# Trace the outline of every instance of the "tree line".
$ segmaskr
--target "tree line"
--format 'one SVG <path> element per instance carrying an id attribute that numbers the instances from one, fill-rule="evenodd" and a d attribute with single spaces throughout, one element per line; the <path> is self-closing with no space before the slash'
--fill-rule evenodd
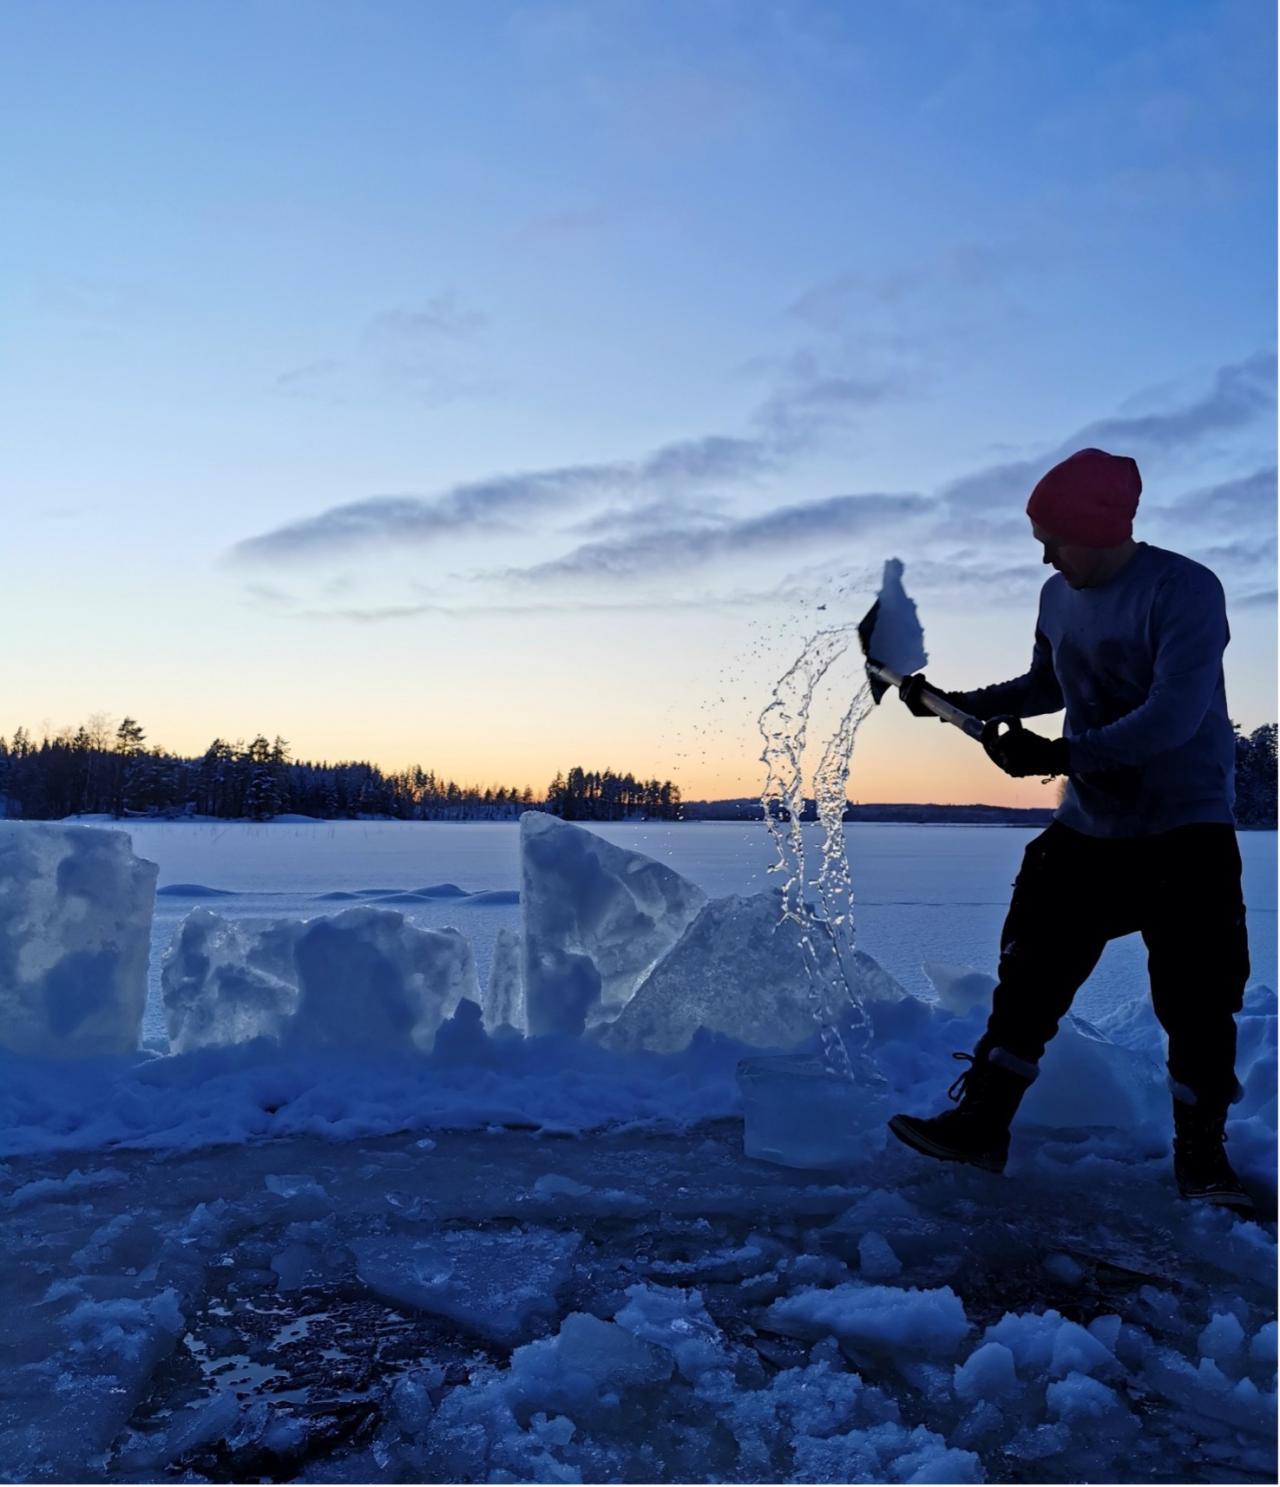
<path id="1" fill-rule="evenodd" d="M 679 788 L 670 781 L 638 780 L 630 774 L 618 775 L 609 770 L 603 772 L 585 771 L 580 767 L 573 767 L 566 776 L 558 773 L 548 789 L 545 810 L 569 820 L 616 821 L 639 817 L 669 820 L 681 818 L 681 796 Z"/>
<path id="2" fill-rule="evenodd" d="M 47 820 L 82 814 L 167 818 L 194 816 L 265 821 L 288 813 L 333 820 L 378 817 L 409 820 L 514 820 L 525 810 L 541 809 L 573 819 L 622 820 L 643 816 L 671 818 L 679 813 L 679 790 L 669 782 L 637 782 L 634 777 L 572 769 L 556 778 L 540 798 L 531 787 L 463 785 L 416 765 L 390 773 L 366 761 L 312 763 L 293 759 L 288 741 L 259 734 L 248 744 L 216 738 L 200 757 L 181 757 L 148 743 L 144 727 L 129 716 L 114 727 L 100 717 L 37 742 L 20 726 L 9 741 L 0 736 L 0 816 Z"/>
<path id="3" fill-rule="evenodd" d="M 148 744 L 143 726 L 127 716 L 114 729 L 100 717 L 36 743 L 21 726 L 9 741 L 0 736 L 0 816 L 51 820 L 79 814 L 269 820 L 285 813 L 328 819 L 353 819 L 370 816 L 412 820 L 514 820 L 525 810 L 540 809 L 570 820 L 682 819 L 686 813 L 679 788 L 671 782 L 576 767 L 557 774 L 540 798 L 530 787 L 461 785 L 418 766 L 390 774 L 367 762 L 316 763 L 293 760 L 287 740 L 258 735 L 248 745 L 216 738 L 199 758 L 185 758 Z M 1271 722 L 1244 735 L 1236 725 L 1236 820 L 1241 827 L 1275 829 L 1277 822 L 1277 725 Z M 705 805 L 734 806 L 723 816 L 746 820 L 763 814 L 756 801 L 691 803 L 686 812 L 692 818 L 722 816 Z M 856 819 L 852 805 L 845 818 Z"/>
<path id="4" fill-rule="evenodd" d="M 1235 812 L 1238 825 L 1247 827 L 1275 829 L 1277 824 L 1277 723 L 1270 723 L 1255 729 L 1246 737 L 1235 723 L 1236 757 L 1235 774 L 1236 796 Z"/>

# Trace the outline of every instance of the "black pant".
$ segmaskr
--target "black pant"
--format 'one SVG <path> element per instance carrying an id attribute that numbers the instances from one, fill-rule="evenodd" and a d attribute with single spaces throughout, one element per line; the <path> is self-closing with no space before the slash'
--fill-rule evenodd
<path id="1" fill-rule="evenodd" d="M 982 1050 L 996 1046 L 1036 1063 L 1109 940 L 1140 931 L 1146 944 L 1153 1008 L 1169 1038 L 1168 1072 L 1207 1104 L 1225 1107 L 1235 1090 L 1236 1013 L 1241 1008 L 1249 965 L 1239 851 L 1233 827 L 1225 824 L 1194 824 L 1142 839 L 1105 839 L 1086 836 L 1055 822 L 1027 846 L 1003 930 L 998 982 Z"/>

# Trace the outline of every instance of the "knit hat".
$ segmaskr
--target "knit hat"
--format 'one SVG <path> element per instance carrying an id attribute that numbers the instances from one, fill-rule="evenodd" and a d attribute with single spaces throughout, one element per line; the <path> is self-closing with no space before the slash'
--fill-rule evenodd
<path id="1" fill-rule="evenodd" d="M 1131 457 L 1114 455 L 1093 447 L 1078 451 L 1048 471 L 1035 486 L 1026 509 L 1033 522 L 1061 541 L 1093 548 L 1115 547 L 1130 538 L 1142 484 L 1137 464 Z"/>

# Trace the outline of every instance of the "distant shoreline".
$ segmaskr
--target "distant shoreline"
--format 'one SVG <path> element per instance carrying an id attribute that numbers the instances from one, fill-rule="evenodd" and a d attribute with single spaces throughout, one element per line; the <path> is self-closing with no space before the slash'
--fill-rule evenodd
<path id="1" fill-rule="evenodd" d="M 1054 818 L 1052 809 L 989 806 L 979 803 L 953 806 L 900 803 L 848 807 L 843 824 L 972 825 L 1007 827 L 1045 826 Z M 118 818 L 100 814 L 55 818 L 28 818 L 32 824 L 54 819 L 63 824 L 95 825 L 125 829 L 137 825 L 235 825 L 280 826 L 380 824 L 506 826 L 518 825 L 517 819 L 465 818 L 454 820 L 409 821 L 390 815 L 364 815 L 353 817 L 312 817 L 296 814 L 267 819 L 198 816 L 130 816 Z M 754 802 L 755 814 L 688 813 L 679 819 L 639 818 L 617 821 L 578 820 L 571 823 L 588 828 L 604 825 L 647 825 L 762 824 L 764 819 L 758 802 Z M 1236 824 L 1237 831 L 1275 831 L 1274 826 Z M 716 807 L 721 802 L 692 802 L 691 807 Z M 801 824 L 817 824 L 816 819 L 806 813 Z"/>
<path id="2" fill-rule="evenodd" d="M 1050 807 L 1004 807 L 979 803 L 948 805 L 929 803 L 891 803 L 851 804 L 846 807 L 843 818 L 845 823 L 1047 825 L 1054 815 Z M 739 800 L 684 803 L 683 816 L 686 821 L 763 821 L 764 815 L 760 800 Z M 817 819 L 812 803 L 806 802 L 806 809 L 800 818 L 804 824 Z"/>

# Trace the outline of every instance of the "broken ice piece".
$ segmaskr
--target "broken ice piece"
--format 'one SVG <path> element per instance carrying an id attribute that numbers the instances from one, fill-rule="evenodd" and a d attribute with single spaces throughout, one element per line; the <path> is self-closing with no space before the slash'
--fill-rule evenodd
<path id="1" fill-rule="evenodd" d="M 818 1055 L 792 1054 L 741 1059 L 736 1070 L 744 1108 L 744 1151 L 747 1156 L 795 1168 L 842 1168 L 861 1162 L 884 1146 L 885 1108 L 880 1093 L 832 1071 Z"/>
<path id="2" fill-rule="evenodd" d="M 358 1239 L 351 1244 L 361 1281 L 385 1299 L 444 1317 L 507 1347 L 523 1340 L 534 1317 L 555 1312 L 556 1293 L 569 1276 L 572 1259 L 581 1241 L 581 1235 L 525 1226 L 509 1230 L 465 1229 L 421 1236 L 391 1235 Z"/>

